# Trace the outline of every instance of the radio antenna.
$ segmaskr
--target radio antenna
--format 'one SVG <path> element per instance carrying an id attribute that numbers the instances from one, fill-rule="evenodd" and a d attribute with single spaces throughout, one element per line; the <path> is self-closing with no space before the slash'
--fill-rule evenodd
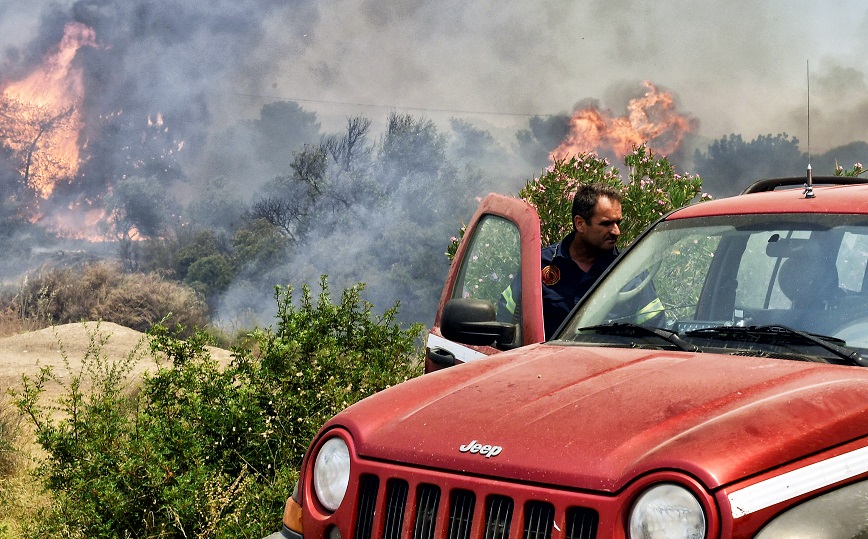
<path id="1" fill-rule="evenodd" d="M 810 124 L 810 75 L 809 60 L 806 60 L 807 95 L 807 137 L 808 159 L 805 188 L 804 194 L 806 198 L 814 198 L 811 161 L 811 148 L 810 137 L 811 133 Z"/>

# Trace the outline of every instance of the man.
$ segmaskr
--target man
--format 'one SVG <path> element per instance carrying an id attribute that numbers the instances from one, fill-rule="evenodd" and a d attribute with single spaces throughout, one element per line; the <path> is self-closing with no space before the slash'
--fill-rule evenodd
<path id="1" fill-rule="evenodd" d="M 616 245 L 620 235 L 620 225 L 622 218 L 621 193 L 613 187 L 598 183 L 580 185 L 574 197 L 571 213 L 574 230 L 560 242 L 543 248 L 541 255 L 541 273 L 544 328 L 546 340 L 550 339 L 572 309 L 619 255 Z M 518 277 L 503 293 L 498 308 L 499 319 L 506 321 L 508 316 L 514 321 L 519 318 L 516 301 L 520 289 Z M 642 323 L 662 315 L 662 304 L 650 288 L 651 299 L 642 294 L 637 299 L 644 306 L 629 317 L 631 321 Z"/>
<path id="2" fill-rule="evenodd" d="M 581 184 L 574 197 L 571 214 L 574 230 L 559 243 L 545 247 L 541 253 L 543 314 L 546 339 L 550 338 L 572 309 L 616 258 L 619 254 L 616 245 L 620 235 L 620 225 L 622 218 L 621 195 L 617 189 L 604 184 Z"/>

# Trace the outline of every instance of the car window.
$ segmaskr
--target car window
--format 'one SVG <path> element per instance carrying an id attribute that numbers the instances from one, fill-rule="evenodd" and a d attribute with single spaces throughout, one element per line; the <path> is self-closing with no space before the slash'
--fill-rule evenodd
<path id="1" fill-rule="evenodd" d="M 859 293 L 868 291 L 864 289 L 865 285 L 866 269 L 868 265 L 868 235 L 861 230 L 845 231 L 838 254 L 836 262 L 842 287 L 848 291 Z"/>
<path id="2" fill-rule="evenodd" d="M 604 324 L 627 323 L 663 329 L 685 336 L 696 329 L 717 327 L 782 326 L 798 331 L 834 337 L 860 349 L 868 346 L 868 286 L 868 224 L 863 216 L 819 214 L 733 216 L 687 219 L 660 223 L 622 256 L 607 276 L 582 303 L 559 338 L 581 342 L 614 341 L 636 345 L 634 331 L 625 339 L 622 330 L 614 338 L 612 330 L 587 333 L 578 329 Z"/>
<path id="3" fill-rule="evenodd" d="M 521 296 L 519 271 L 521 266 L 520 236 L 518 227 L 512 221 L 493 215 L 487 215 L 482 218 L 468 247 L 468 251 L 464 257 L 451 298 L 472 298 L 485 300 L 497 306 L 497 320 L 519 322 L 521 310 Z M 521 325 L 517 324 L 515 343 L 521 343 Z"/>
<path id="4" fill-rule="evenodd" d="M 791 302 L 782 291 L 776 278 L 782 258 L 767 256 L 766 251 L 770 239 L 776 236 L 794 239 L 809 239 L 810 235 L 808 231 L 777 229 L 771 229 L 747 235 L 746 247 L 739 264 L 737 275 L 736 305 L 749 309 L 788 308 Z"/>

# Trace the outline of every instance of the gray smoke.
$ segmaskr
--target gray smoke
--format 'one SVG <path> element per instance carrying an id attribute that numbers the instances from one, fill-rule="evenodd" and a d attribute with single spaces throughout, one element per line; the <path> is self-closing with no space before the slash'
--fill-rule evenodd
<path id="1" fill-rule="evenodd" d="M 95 30 L 99 47 L 81 49 L 77 61 L 85 71 L 87 160 L 78 179 L 60 194 L 98 198 L 127 178 L 155 178 L 185 207 L 199 207 L 214 184 L 244 205 L 273 177 L 285 174 L 294 151 L 342 129 L 348 117 L 360 115 L 372 119 L 372 143 L 383 132 L 390 111 L 430 118 L 450 140 L 449 157 L 486 171 L 478 189 L 513 193 L 544 166 L 546 155 L 564 135 L 563 119 L 585 99 L 620 115 L 645 79 L 675 93 L 679 109 L 698 119 L 701 125 L 679 158 L 678 169 L 690 170 L 692 152 L 729 133 L 742 133 L 747 141 L 769 133 L 789 133 L 806 149 L 806 62 L 811 61 L 811 142 L 814 153 L 865 139 L 868 99 L 866 91 L 868 7 L 856 0 L 824 4 L 803 0 L 776 3 L 735 0 L 714 3 L 644 2 L 633 0 L 518 2 L 439 0 L 292 0 L 105 0 L 0 2 L 0 84 L 28 73 L 61 38 L 67 21 L 82 22 Z M 308 247 L 313 255 L 269 278 L 315 283 L 320 273 L 340 273 L 351 282 L 353 263 L 372 254 L 363 250 L 373 230 L 388 230 L 395 217 L 414 202 L 396 200 L 393 212 L 372 213 L 369 230 L 313 230 Z M 243 294 L 226 296 L 227 308 L 250 296 L 250 286 L 269 298 L 273 282 L 245 283 Z M 459 219 L 469 219 L 475 194 L 461 193 Z M 379 292 L 391 288 L 379 275 L 357 275 Z M 214 226 L 229 226 L 239 215 L 213 211 Z M 264 135 L 286 142 L 284 147 L 263 152 Z M 443 265 L 442 249 L 429 255 Z M 285 110 L 285 102 L 297 103 L 301 109 Z M 338 254 L 333 242 L 345 242 Z"/>

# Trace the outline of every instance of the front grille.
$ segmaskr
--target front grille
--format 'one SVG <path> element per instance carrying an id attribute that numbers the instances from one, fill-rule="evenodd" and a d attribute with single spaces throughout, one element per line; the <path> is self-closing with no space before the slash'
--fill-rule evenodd
<path id="1" fill-rule="evenodd" d="M 554 512 L 554 508 L 551 504 L 542 502 L 530 502 L 525 513 L 524 539 L 550 539 L 555 516 Z"/>
<path id="2" fill-rule="evenodd" d="M 383 539 L 399 539 L 403 524 L 406 507 L 407 495 L 409 487 L 406 481 L 392 479 L 388 483 L 387 498 Z"/>
<path id="3" fill-rule="evenodd" d="M 596 535 L 599 518 L 595 511 L 583 508 L 573 508 L 568 512 L 567 525 L 565 535 L 567 539 L 593 539 Z"/>
<path id="4" fill-rule="evenodd" d="M 476 525 L 485 539 L 508 539 L 515 519 L 522 518 L 516 525 L 521 526 L 522 539 L 553 539 L 553 529 L 557 530 L 556 537 L 566 539 L 595 539 L 599 517 L 595 510 L 581 507 L 568 507 L 561 516 L 553 504 L 542 500 L 514 498 L 503 494 L 478 494 L 471 490 L 461 489 L 448 490 L 447 507 L 441 515 L 440 501 L 443 494 L 439 486 L 422 482 L 413 486 L 401 479 L 386 480 L 383 502 L 378 501 L 380 482 L 378 476 L 366 474 L 360 478 L 355 533 L 354 539 L 402 539 L 405 519 L 413 526 L 407 530 L 407 539 L 470 539 Z M 377 515 L 382 515 L 382 532 L 377 528 Z M 563 532 L 558 525 L 559 521 L 566 523 Z M 480 501 L 484 501 L 483 510 L 477 510 Z"/>
<path id="5" fill-rule="evenodd" d="M 485 539 L 508 539 L 513 511 L 513 501 L 509 498 L 502 496 L 494 496 L 489 500 L 487 511 L 485 526 Z"/>
<path id="6" fill-rule="evenodd" d="M 416 515 L 413 539 L 433 539 L 440 496 L 440 489 L 432 485 L 421 485 L 417 492 Z"/>
<path id="7" fill-rule="evenodd" d="M 361 478 L 359 487 L 358 506 L 358 515 L 355 531 L 355 537 L 361 538 L 365 537 L 370 538 L 372 533 L 377 500 L 377 494 L 379 485 L 379 481 L 377 477 L 372 475 L 366 475 Z"/>
<path id="8" fill-rule="evenodd" d="M 451 539 L 467 539 L 470 537 L 472 521 L 476 502 L 475 494 L 471 491 L 461 490 L 455 490 L 452 494 L 452 500 L 449 517 L 449 526 L 447 536 Z"/>

